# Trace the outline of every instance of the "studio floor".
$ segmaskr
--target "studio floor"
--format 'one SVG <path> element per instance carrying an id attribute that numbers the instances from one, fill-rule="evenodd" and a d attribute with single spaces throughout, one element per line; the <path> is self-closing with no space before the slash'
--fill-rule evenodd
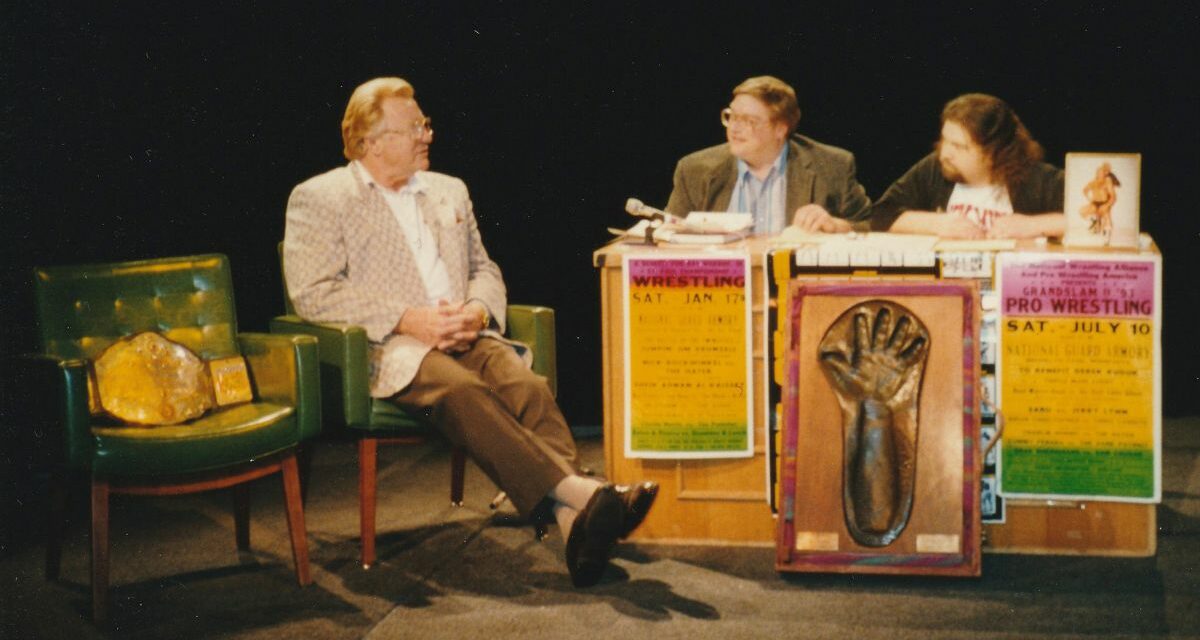
<path id="1" fill-rule="evenodd" d="M 572 588 L 562 560 L 563 544 L 555 528 L 542 543 L 508 511 L 487 508 L 496 488 L 474 466 L 468 465 L 465 506 L 449 506 L 449 451 L 443 444 L 380 448 L 379 564 L 363 571 L 358 560 L 355 446 L 350 440 L 325 439 L 315 445 L 306 515 L 314 584 L 304 589 L 296 586 L 277 476 L 254 482 L 250 553 L 236 552 L 230 498 L 226 491 L 174 498 L 114 497 L 112 505 L 112 604 L 110 624 L 99 628 L 90 621 L 86 492 L 81 484 L 73 497 L 59 581 L 43 579 L 42 514 L 37 489 L 18 488 L 0 559 L 0 638 L 490 638 L 890 638 L 1200 638 L 1200 417 L 1164 421 L 1163 502 L 1158 509 L 1158 555 L 1135 559 L 985 554 L 980 579 L 777 574 L 771 547 L 623 545 L 600 585 L 583 591 Z M 603 470 L 601 441 L 587 438 L 580 443 L 585 464 Z"/>

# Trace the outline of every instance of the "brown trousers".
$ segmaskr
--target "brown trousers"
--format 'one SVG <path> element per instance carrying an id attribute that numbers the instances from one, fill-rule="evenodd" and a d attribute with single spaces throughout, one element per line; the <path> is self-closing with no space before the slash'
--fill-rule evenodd
<path id="1" fill-rule="evenodd" d="M 498 341 L 484 338 L 479 340 L 467 352 L 450 355 L 434 350 L 427 354 L 411 384 L 390 399 L 402 408 L 431 418 L 453 444 L 464 447 L 468 454 L 496 485 L 506 492 L 516 508 L 527 516 L 564 477 L 576 473 L 577 459 L 576 447 L 568 426 L 544 379 L 530 371 L 510 347 Z"/>

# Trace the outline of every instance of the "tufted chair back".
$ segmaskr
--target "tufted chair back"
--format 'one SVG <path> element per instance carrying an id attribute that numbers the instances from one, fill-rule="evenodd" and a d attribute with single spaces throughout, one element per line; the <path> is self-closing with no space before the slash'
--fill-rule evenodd
<path id="1" fill-rule="evenodd" d="M 233 487 L 235 495 L 234 526 L 238 549 L 249 550 L 249 482 L 278 472 L 283 482 L 286 514 L 298 584 L 311 583 L 296 451 L 302 441 L 320 432 L 320 409 L 317 341 L 311 336 L 237 332 L 230 266 L 226 256 L 212 254 L 117 263 L 35 268 L 34 283 L 41 352 L 22 359 L 32 396 L 22 407 L 63 453 L 63 464 L 55 464 L 50 495 L 64 496 L 72 473 L 82 471 L 91 475 L 92 606 L 94 619 L 104 621 L 109 613 L 109 494 L 169 496 Z M 146 428 L 90 415 L 87 363 L 118 339 L 144 331 L 159 332 L 205 359 L 244 356 L 254 400 L 231 404 L 182 423 Z M 50 506 L 52 526 L 48 527 L 46 573 L 52 579 L 58 575 L 61 552 L 58 523 L 65 517 L 64 500 L 56 498 Z"/>
<path id="2" fill-rule="evenodd" d="M 143 331 L 156 331 L 190 349 L 205 360 L 238 354 L 235 308 L 229 263 L 224 255 L 210 254 L 179 258 L 155 259 L 111 265 L 87 265 L 38 268 L 35 272 L 35 293 L 42 353 L 62 358 L 93 358 L 116 340 Z"/>

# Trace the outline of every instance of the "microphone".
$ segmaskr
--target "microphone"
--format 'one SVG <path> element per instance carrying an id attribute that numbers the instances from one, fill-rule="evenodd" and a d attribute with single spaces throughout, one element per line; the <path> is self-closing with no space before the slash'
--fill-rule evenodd
<path id="1" fill-rule="evenodd" d="M 674 215 L 645 204 L 637 198 L 629 198 L 626 203 L 625 210 L 630 214 L 640 217 L 648 218 L 652 220 L 673 221 L 678 218 Z"/>

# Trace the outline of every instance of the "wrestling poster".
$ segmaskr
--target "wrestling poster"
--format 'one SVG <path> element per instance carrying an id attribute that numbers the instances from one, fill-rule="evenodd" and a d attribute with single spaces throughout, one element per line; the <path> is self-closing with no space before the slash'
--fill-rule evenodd
<path id="1" fill-rule="evenodd" d="M 999 254 L 997 268 L 1000 299 L 998 378 L 999 407 L 1005 417 L 999 463 L 1000 493 L 1009 498 L 1057 498 L 1155 503 L 1161 499 L 1161 256 L 1148 254 L 1015 254 Z"/>
<path id="2" fill-rule="evenodd" d="M 625 410 L 625 456 L 631 458 L 724 458 L 753 456 L 753 410 L 751 324 L 749 257 L 745 254 L 708 253 L 683 257 L 658 254 L 631 255 L 624 260 Z"/>

